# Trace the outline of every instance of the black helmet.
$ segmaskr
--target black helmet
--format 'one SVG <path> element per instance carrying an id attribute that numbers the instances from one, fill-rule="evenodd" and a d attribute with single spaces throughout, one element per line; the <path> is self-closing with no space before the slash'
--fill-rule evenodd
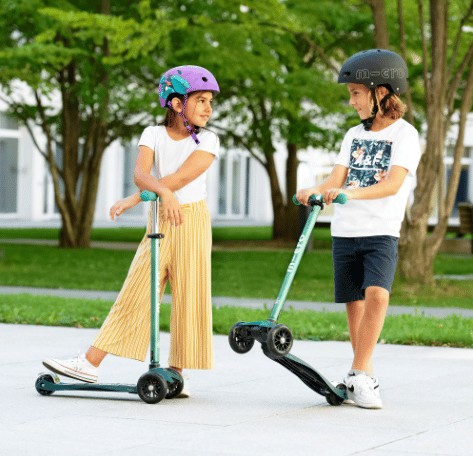
<path id="1" fill-rule="evenodd" d="M 339 73 L 338 83 L 353 83 L 362 84 L 373 89 L 381 85 L 389 85 L 392 91 L 399 94 L 406 92 L 407 88 L 407 81 L 408 73 L 407 66 L 403 58 L 396 53 L 388 50 L 380 49 L 372 49 L 359 52 L 353 55 L 345 61 Z"/>

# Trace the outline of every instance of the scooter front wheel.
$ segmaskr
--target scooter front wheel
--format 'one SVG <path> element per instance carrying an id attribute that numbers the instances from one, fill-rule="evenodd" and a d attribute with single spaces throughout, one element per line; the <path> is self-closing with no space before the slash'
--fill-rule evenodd
<path id="1" fill-rule="evenodd" d="M 240 354 L 244 354 L 250 351 L 254 344 L 255 340 L 251 334 L 247 326 L 240 326 L 241 322 L 235 324 L 231 329 L 229 335 L 229 343 L 231 347 L 235 352 Z"/>
<path id="2" fill-rule="evenodd" d="M 142 375 L 138 381 L 137 386 L 137 391 L 140 398 L 145 402 L 149 404 L 154 404 L 159 402 L 164 399 L 164 398 L 168 392 L 167 383 L 160 375 L 153 373 L 147 373 Z"/>
<path id="3" fill-rule="evenodd" d="M 290 330 L 287 326 L 278 324 L 270 329 L 267 335 L 266 346 L 268 352 L 272 357 L 277 358 L 282 357 L 288 354 L 292 348 L 293 342 L 293 336 Z"/>

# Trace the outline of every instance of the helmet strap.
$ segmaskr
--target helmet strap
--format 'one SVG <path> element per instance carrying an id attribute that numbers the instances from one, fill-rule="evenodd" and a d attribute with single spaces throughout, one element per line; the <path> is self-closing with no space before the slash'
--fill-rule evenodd
<path id="1" fill-rule="evenodd" d="M 184 114 L 188 98 L 187 94 L 183 98 L 183 104 L 182 111 L 177 113 L 183 120 L 184 124 L 185 127 L 194 141 L 197 145 L 201 143 L 197 136 L 198 130 L 190 125 Z M 172 104 L 170 100 L 167 105 L 171 107 L 172 110 Z"/>
<path id="2" fill-rule="evenodd" d="M 374 104 L 371 112 L 371 116 L 365 119 L 362 119 L 361 122 L 363 125 L 365 130 L 367 131 L 371 130 L 374 120 L 379 109 L 378 106 L 376 96 L 375 89 L 371 89 L 371 93 L 372 99 Z"/>

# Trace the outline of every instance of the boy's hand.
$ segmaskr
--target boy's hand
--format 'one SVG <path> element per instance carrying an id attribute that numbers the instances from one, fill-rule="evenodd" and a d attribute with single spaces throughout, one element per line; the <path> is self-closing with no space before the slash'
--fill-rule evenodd
<path id="1" fill-rule="evenodd" d="M 323 199 L 325 204 L 329 205 L 333 203 L 333 202 L 339 194 L 344 193 L 347 197 L 347 199 L 351 199 L 351 197 L 350 193 L 340 188 L 333 188 L 325 191 L 323 195 Z"/>
<path id="2" fill-rule="evenodd" d="M 297 190 L 296 196 L 297 200 L 302 204 L 308 206 L 308 201 L 310 196 L 317 193 L 316 189 L 312 188 L 305 188 L 307 189 L 302 189 L 298 191 Z"/>

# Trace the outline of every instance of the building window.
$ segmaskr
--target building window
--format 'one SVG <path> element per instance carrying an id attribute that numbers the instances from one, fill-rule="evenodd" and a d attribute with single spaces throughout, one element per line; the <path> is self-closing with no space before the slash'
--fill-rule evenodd
<path id="1" fill-rule="evenodd" d="M 44 170 L 44 199 L 43 197 L 44 205 L 43 210 L 45 215 L 55 215 L 59 214 L 59 209 L 56 203 L 54 191 L 54 186 L 52 177 L 50 171 L 49 165 L 47 163 Z M 54 154 L 56 162 L 58 169 L 63 170 L 63 163 L 64 156 L 62 146 L 59 142 L 55 142 Z M 63 199 L 65 192 L 65 186 L 63 180 L 59 177 L 59 193 Z"/>
<path id="2" fill-rule="evenodd" d="M 226 151 L 221 157 L 219 161 L 219 187 L 218 216 L 228 218 L 243 218 L 248 216 L 249 210 L 249 188 L 250 160 L 248 155 L 237 151 Z"/>
<path id="3" fill-rule="evenodd" d="M 462 166 L 461 167 L 459 182 L 454 205 L 452 210 L 451 217 L 458 217 L 458 203 L 465 202 L 469 202 L 473 201 L 473 189 L 471 185 L 473 173 L 473 147 L 465 147 L 464 155 L 461 161 Z M 453 146 L 451 147 L 447 147 L 447 156 L 445 160 L 446 163 L 447 185 L 449 181 L 453 162 L 452 152 Z"/>
<path id="4" fill-rule="evenodd" d="M 3 112 L 0 112 L 0 129 L 11 130 L 18 130 L 18 120 L 7 114 Z"/>
<path id="5" fill-rule="evenodd" d="M 18 183 L 18 138 L 0 138 L 0 213 L 17 213 L 17 195 L 18 191 L 17 187 Z"/>
<path id="6" fill-rule="evenodd" d="M 138 190 L 134 182 L 134 169 L 137 156 L 138 152 L 138 148 L 135 146 L 130 144 L 126 144 L 124 148 L 123 187 L 123 197 L 126 197 L 132 194 L 137 192 Z M 144 204 L 139 204 L 128 210 L 125 214 L 129 216 L 138 216 L 142 215 Z"/>

